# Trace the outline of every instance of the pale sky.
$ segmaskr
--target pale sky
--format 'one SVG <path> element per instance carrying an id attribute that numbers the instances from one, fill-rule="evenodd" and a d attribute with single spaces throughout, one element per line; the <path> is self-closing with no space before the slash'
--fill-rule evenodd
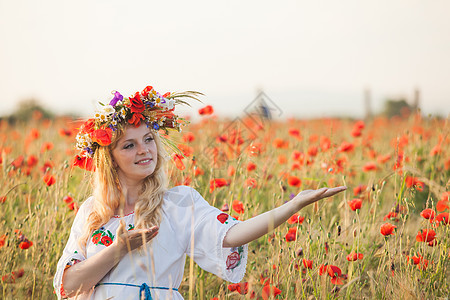
<path id="1" fill-rule="evenodd" d="M 0 0 L 0 115 L 11 113 L 21 99 L 35 98 L 52 111 L 60 113 L 72 112 L 85 116 L 92 115 L 98 101 L 107 102 L 112 98 L 110 91 L 116 90 L 128 96 L 150 84 L 162 93 L 169 91 L 197 90 L 205 94 L 204 103 L 213 105 L 219 115 L 238 115 L 255 98 L 257 89 L 262 89 L 282 110 L 285 117 L 317 117 L 337 114 L 358 117 L 364 116 L 363 89 L 368 86 L 372 92 L 372 106 L 375 111 L 380 110 L 385 98 L 402 96 L 412 99 L 415 87 L 421 90 L 421 106 L 424 113 L 448 116 L 450 111 L 450 0 L 419 1 L 415 0 L 265 1 L 217 1 L 81 0 L 77 1 L 55 0 Z"/>

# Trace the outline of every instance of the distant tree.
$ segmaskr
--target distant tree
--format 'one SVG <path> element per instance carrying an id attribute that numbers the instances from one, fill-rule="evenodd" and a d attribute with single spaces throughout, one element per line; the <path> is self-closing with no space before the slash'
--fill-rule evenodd
<path id="1" fill-rule="evenodd" d="M 405 99 L 395 100 L 389 99 L 385 101 L 384 108 L 384 115 L 389 118 L 393 117 L 394 116 L 400 116 L 404 117 L 409 115 L 412 111 L 413 110 L 411 106 L 409 105 Z"/>
<path id="2" fill-rule="evenodd" d="M 28 99 L 22 101 L 18 103 L 16 110 L 9 116 L 7 118 L 10 123 L 21 122 L 27 122 L 32 119 L 39 117 L 39 118 L 52 119 L 54 118 L 54 114 L 47 110 L 42 107 L 36 99 Z"/>

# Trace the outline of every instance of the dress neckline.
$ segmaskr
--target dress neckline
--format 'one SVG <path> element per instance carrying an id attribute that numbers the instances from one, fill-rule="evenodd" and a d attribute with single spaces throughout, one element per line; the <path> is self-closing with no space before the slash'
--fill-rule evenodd
<path id="1" fill-rule="evenodd" d="M 134 214 L 134 211 L 133 211 L 129 213 L 123 216 L 123 217 L 126 217 Z M 118 215 L 114 215 L 111 217 L 116 218 L 121 218 L 122 216 Z"/>

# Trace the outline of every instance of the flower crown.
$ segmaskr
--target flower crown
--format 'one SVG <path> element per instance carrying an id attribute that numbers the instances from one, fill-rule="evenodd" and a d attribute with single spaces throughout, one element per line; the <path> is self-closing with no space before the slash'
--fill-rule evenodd
<path id="1" fill-rule="evenodd" d="M 179 131 L 181 131 L 181 126 L 187 124 L 187 121 L 174 114 L 175 105 L 182 104 L 190 105 L 179 98 L 189 98 L 198 100 L 197 96 L 202 94 L 198 92 L 189 91 L 181 93 L 168 93 L 161 95 L 154 90 L 152 86 L 147 86 L 142 92 L 138 92 L 128 98 L 124 97 L 117 91 L 113 92 L 114 96 L 108 105 L 98 102 L 104 107 L 95 113 L 94 117 L 89 119 L 82 124 L 76 138 L 77 142 L 76 147 L 80 152 L 75 158 L 73 165 L 91 171 L 94 169 L 92 158 L 98 147 L 111 145 L 113 134 L 119 127 L 129 124 L 139 127 L 143 122 L 155 130 L 163 130 L 167 136 L 169 129 Z M 166 143 L 170 142 L 163 138 Z"/>

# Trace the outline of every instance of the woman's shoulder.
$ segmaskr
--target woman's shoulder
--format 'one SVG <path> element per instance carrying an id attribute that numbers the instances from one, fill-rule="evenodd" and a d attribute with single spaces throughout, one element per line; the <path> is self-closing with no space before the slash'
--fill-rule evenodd
<path id="1" fill-rule="evenodd" d="M 81 204 L 77 213 L 77 217 L 79 215 L 84 215 L 90 212 L 93 205 L 93 196 L 90 196 Z"/>
<path id="2" fill-rule="evenodd" d="M 174 205 L 182 207 L 189 207 L 193 205 L 198 199 L 202 198 L 200 194 L 192 187 L 180 185 L 172 188 L 166 191 L 164 198 L 165 202 L 170 205 Z"/>

